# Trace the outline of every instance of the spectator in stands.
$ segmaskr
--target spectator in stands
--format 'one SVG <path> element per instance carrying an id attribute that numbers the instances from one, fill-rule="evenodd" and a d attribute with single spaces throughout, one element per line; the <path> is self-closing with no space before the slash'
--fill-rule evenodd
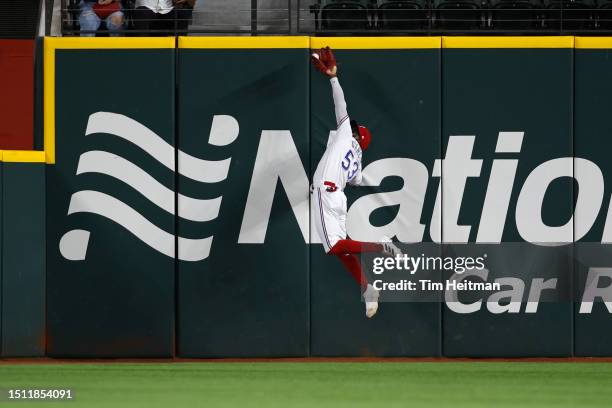
<path id="1" fill-rule="evenodd" d="M 138 35 L 168 35 L 177 32 L 185 32 L 191 19 L 194 6 L 197 0 L 136 0 L 136 8 L 133 13 L 134 23 L 134 28 L 138 31 Z M 157 30 L 162 32 L 146 33 L 151 30 Z"/>
<path id="2" fill-rule="evenodd" d="M 122 11 L 122 7 L 121 0 L 81 0 L 80 6 L 79 25 L 80 23 L 81 36 L 95 36 L 95 32 L 99 29 L 102 21 L 104 21 L 110 36 L 118 36 L 124 25 L 124 15 Z"/>

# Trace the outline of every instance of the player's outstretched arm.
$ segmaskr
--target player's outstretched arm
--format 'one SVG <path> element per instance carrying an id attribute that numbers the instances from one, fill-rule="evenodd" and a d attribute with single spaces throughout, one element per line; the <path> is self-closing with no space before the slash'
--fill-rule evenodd
<path id="1" fill-rule="evenodd" d="M 334 76 L 330 80 L 335 109 L 335 114 L 338 127 L 345 121 L 348 120 L 347 106 L 342 88 L 339 83 L 338 78 Z"/>
<path id="2" fill-rule="evenodd" d="M 335 113 L 337 124 L 338 126 L 348 119 L 347 107 L 343 91 L 339 83 L 337 76 L 337 66 L 335 58 L 332 51 L 328 46 L 324 48 L 321 48 L 319 52 L 314 52 L 311 59 L 314 66 L 322 73 L 330 78 L 335 109 Z"/>

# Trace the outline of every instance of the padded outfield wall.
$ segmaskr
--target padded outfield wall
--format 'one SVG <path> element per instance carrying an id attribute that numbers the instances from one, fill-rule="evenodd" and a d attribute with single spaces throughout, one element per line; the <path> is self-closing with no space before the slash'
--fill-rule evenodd
<path id="1" fill-rule="evenodd" d="M 565 37 L 439 38 L 188 37 L 184 38 L 47 38 L 45 44 L 46 258 L 46 297 L 37 297 L 46 307 L 46 319 L 32 324 L 46 335 L 46 354 L 55 357 L 169 357 L 398 356 L 531 356 L 612 355 L 610 313 L 601 296 L 589 307 L 580 303 L 585 288 L 606 288 L 612 259 L 606 255 L 612 224 L 608 225 L 610 195 L 606 141 L 612 131 L 607 115 L 610 39 Z M 478 244 L 492 253 L 510 243 L 504 268 L 521 272 L 525 288 L 506 280 L 505 294 L 472 293 L 470 299 L 383 303 L 375 319 L 366 320 L 357 287 L 336 259 L 326 256 L 310 222 L 309 181 L 335 122 L 329 82 L 309 66 L 310 49 L 328 45 L 335 49 L 350 115 L 369 126 L 375 138 L 363 161 L 366 186 L 348 190 L 347 232 L 355 239 L 377 241 L 383 235 L 443 252 L 461 250 L 436 244 Z M 558 280 L 572 295 L 550 296 L 540 303 L 529 295 L 536 279 Z M 11 302 L 11 277 L 20 268 L 3 258 L 3 302 Z M 13 329 L 3 308 L 2 353 Z M 98 75 L 92 84 L 82 72 L 118 72 L 122 75 Z M 12 215 L 4 215 L 2 243 L 7 242 L 6 220 Z M 3 179 L 16 170 L 4 168 Z M 2 206 L 18 213 L 16 204 Z M 94 84 L 98 92 L 83 92 Z M 493 273 L 484 279 L 504 278 Z"/>

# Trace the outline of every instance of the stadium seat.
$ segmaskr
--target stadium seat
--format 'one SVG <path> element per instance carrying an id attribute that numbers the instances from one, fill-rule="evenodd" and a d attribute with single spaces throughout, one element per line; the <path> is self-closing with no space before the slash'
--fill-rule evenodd
<path id="1" fill-rule="evenodd" d="M 40 10 L 40 1 L 36 0 L 0 0 L 0 38 L 21 39 L 30 39 L 35 37 L 38 30 L 38 22 Z"/>
<path id="2" fill-rule="evenodd" d="M 537 0 L 492 0 L 489 5 L 490 9 L 490 14 L 489 21 L 492 28 L 500 30 L 512 30 L 516 29 L 525 30 L 531 30 L 541 27 L 541 19 L 540 19 L 542 4 Z"/>
<path id="3" fill-rule="evenodd" d="M 481 28 L 485 27 L 485 15 L 482 10 L 482 3 L 478 0 L 434 0 L 434 26 L 438 28 L 453 30 L 469 30 Z"/>
<path id="4" fill-rule="evenodd" d="M 365 0 L 361 1 L 357 0 L 325 0 L 319 3 L 320 17 L 320 28 L 327 30 L 352 31 L 350 30 L 361 31 L 371 28 L 370 17 L 370 0 Z"/>
<path id="5" fill-rule="evenodd" d="M 594 11 L 595 5 L 594 0 L 544 0 L 544 6 L 545 10 L 544 19 L 545 28 L 567 30 L 571 31 L 589 29 L 594 27 Z"/>
<path id="6" fill-rule="evenodd" d="M 428 0 L 378 0 L 376 5 L 377 11 L 377 28 L 384 30 L 402 30 L 421 29 L 429 26 L 430 9 Z"/>
<path id="7" fill-rule="evenodd" d="M 612 30 L 612 0 L 598 0 L 596 7 L 597 10 L 595 11 L 596 27 L 597 29 L 608 30 Z"/>

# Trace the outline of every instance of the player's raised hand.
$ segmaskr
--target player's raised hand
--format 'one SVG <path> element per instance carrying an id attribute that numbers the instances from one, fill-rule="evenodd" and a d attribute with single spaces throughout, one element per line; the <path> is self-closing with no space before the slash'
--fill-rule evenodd
<path id="1" fill-rule="evenodd" d="M 323 53 L 323 49 L 321 49 L 321 50 L 313 52 L 311 55 L 311 61 L 314 67 L 322 73 L 326 75 L 327 75 L 328 68 L 323 61 L 322 57 Z"/>
<path id="2" fill-rule="evenodd" d="M 337 67 L 336 60 L 332 51 L 329 46 L 326 47 L 321 49 L 321 59 L 331 72 L 332 75 L 335 75 L 337 71 Z"/>
<path id="3" fill-rule="evenodd" d="M 324 74 L 330 77 L 335 77 L 337 72 L 337 67 L 335 58 L 332 51 L 329 47 L 325 47 L 320 49 L 318 53 L 314 51 L 311 56 L 311 60 L 316 69 L 317 69 Z"/>

